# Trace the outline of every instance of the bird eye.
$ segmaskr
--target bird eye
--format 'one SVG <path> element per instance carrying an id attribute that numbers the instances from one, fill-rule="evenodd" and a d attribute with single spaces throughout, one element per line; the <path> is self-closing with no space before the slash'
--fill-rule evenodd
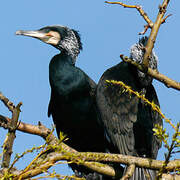
<path id="1" fill-rule="evenodd" d="M 50 37 L 54 36 L 52 35 L 51 32 L 49 32 L 45 35 Z"/>

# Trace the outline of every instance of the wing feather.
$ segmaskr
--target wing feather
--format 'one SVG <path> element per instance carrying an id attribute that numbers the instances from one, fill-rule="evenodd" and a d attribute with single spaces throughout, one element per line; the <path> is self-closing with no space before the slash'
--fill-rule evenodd
<path id="1" fill-rule="evenodd" d="M 102 120 L 106 130 L 109 137 L 113 143 L 118 149 L 120 154 L 133 155 L 134 153 L 134 147 L 135 141 L 134 143 L 133 125 L 136 121 L 137 119 L 138 105 L 139 100 L 136 96 L 132 95 L 130 95 L 126 92 L 122 92 L 122 91 L 121 87 L 117 86 L 118 85 L 107 86 L 106 80 L 111 80 L 109 76 L 107 75 L 112 74 L 107 71 L 106 71 L 104 75 L 102 77 L 98 85 L 97 92 L 97 103 L 100 110 L 102 116 Z M 120 79 L 112 79 L 115 80 L 119 80 L 123 81 L 124 79 L 118 78 Z M 116 66 L 115 69 L 110 68 L 112 71 L 116 70 Z M 126 74 L 128 77 L 128 68 Z M 129 78 L 130 81 L 134 81 L 133 80 Z M 124 82 L 127 84 L 130 82 Z"/>

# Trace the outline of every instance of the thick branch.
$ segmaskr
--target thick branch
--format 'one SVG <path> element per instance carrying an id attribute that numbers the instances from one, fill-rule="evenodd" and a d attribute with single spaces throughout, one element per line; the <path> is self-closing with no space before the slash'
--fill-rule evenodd
<path id="1" fill-rule="evenodd" d="M 45 140 L 47 136 L 48 133 L 49 135 L 50 131 L 49 129 L 45 127 L 39 122 L 38 125 L 32 125 L 27 123 L 19 122 L 17 129 L 22 132 L 27 133 L 34 135 L 37 135 L 43 137 Z M 6 129 L 11 129 L 11 124 L 10 126 L 11 120 L 11 119 L 7 117 L 0 115 L 0 126 Z"/>
<path id="2" fill-rule="evenodd" d="M 127 180 L 131 178 L 132 177 L 136 167 L 135 164 L 133 164 L 129 165 L 129 167 L 127 169 L 126 174 L 120 179 L 123 180 Z"/>
<path id="3" fill-rule="evenodd" d="M 9 167 L 10 162 L 11 158 L 11 155 L 12 153 L 14 140 L 16 136 L 15 133 L 17 126 L 20 110 L 20 105 L 21 107 L 22 103 L 20 103 L 13 109 L 12 118 L 12 122 L 11 120 L 10 125 L 11 129 L 8 130 L 8 133 L 5 141 L 3 147 L 3 153 L 2 168 L 6 168 Z"/>
<path id="4" fill-rule="evenodd" d="M 63 143 L 62 142 L 62 146 L 65 151 L 75 153 L 74 156 L 88 161 L 92 161 L 97 159 L 98 157 L 99 161 L 112 162 L 116 162 L 125 164 L 129 165 L 133 163 L 134 164 L 139 167 L 143 167 L 157 170 L 163 166 L 163 161 L 156 160 L 152 160 L 147 158 L 143 158 L 131 156 L 122 155 L 118 154 L 98 153 L 79 153 L 75 150 L 72 148 L 71 148 Z M 32 130 L 28 128 L 34 127 L 33 128 L 33 129 L 37 129 L 38 133 L 40 136 L 45 138 L 48 137 L 50 130 L 44 126 L 42 125 L 41 124 L 42 127 L 31 125 L 26 126 L 26 125 L 24 122 L 22 126 L 20 122 L 20 124 L 17 129 L 27 133 L 32 133 Z M 170 161 L 167 166 L 167 170 L 170 171 L 172 171 L 175 167 L 180 168 L 180 161 L 178 160 L 173 160 L 175 161 Z M 54 155 L 56 156 L 51 156 L 55 159 L 62 160 L 62 154 L 59 154 L 59 156 L 58 153 Z M 52 133 L 52 139 L 56 139 L 56 138 Z M 25 129 L 21 129 L 24 127 L 26 127 Z"/>
<path id="5" fill-rule="evenodd" d="M 60 153 L 54 152 L 52 152 L 47 155 L 46 159 L 40 159 L 40 165 L 37 167 L 36 165 L 33 169 L 30 165 L 27 171 L 21 171 L 21 172 L 17 177 L 25 178 L 34 176 L 40 174 L 45 171 L 56 163 L 57 161 L 62 160 L 66 160 L 83 165 L 89 168 L 94 171 L 111 176 L 115 176 L 116 175 L 114 170 L 112 167 L 96 162 L 88 162 L 90 161 L 94 161 L 113 162 L 122 163 L 128 165 L 135 164 L 135 166 L 143 167 L 153 169 L 160 169 L 163 165 L 163 161 L 159 161 L 155 160 L 141 158 L 121 155 L 119 154 L 115 154 L 113 155 L 105 153 L 80 153 L 63 143 L 60 144 L 60 145 L 64 151 Z M 58 141 L 48 128 L 39 123 L 38 126 L 34 126 L 29 124 L 22 123 L 20 122 L 17 127 L 17 129 L 27 133 L 34 134 L 38 135 L 44 138 L 48 144 L 53 145 L 57 144 L 58 146 Z M 6 117 L 2 116 L 0 116 L 0 121 L 2 121 L 1 125 L 4 125 L 7 129 L 8 127 L 11 131 L 15 129 L 14 128 L 12 129 L 11 123 L 12 123 L 10 119 Z M 176 168 L 180 168 L 180 161 L 176 160 L 177 161 L 172 161 L 167 164 L 167 169 L 168 171 L 172 171 Z M 18 117 L 18 114 L 16 114 L 16 117 Z"/>
<path id="6" fill-rule="evenodd" d="M 169 0 L 164 0 L 163 4 L 159 7 L 159 12 L 155 22 L 152 28 L 147 44 L 145 48 L 146 48 L 146 51 L 143 58 L 143 66 L 146 68 L 148 68 L 149 64 L 149 58 L 151 55 L 152 50 L 154 46 L 154 44 L 156 40 L 157 35 L 161 24 L 162 24 L 164 15 L 165 15 L 168 4 L 171 1 Z"/>
<path id="7" fill-rule="evenodd" d="M 58 141 L 56 137 L 52 134 L 48 138 L 50 131 L 51 133 L 50 129 L 47 128 L 41 124 L 40 123 L 36 126 L 37 125 L 32 125 L 20 122 L 17 128 L 19 130 L 23 132 L 40 136 L 46 140 L 47 136 L 49 144 L 57 144 Z M 81 164 L 89 168 L 94 171 L 111 176 L 115 176 L 115 172 L 113 168 L 107 165 L 104 165 L 100 163 L 96 162 L 85 162 Z M 28 171 L 24 174 L 35 174 L 36 176 L 44 171 L 44 169 L 47 169 L 54 165 L 54 163 L 60 160 L 70 160 L 68 158 L 64 159 L 60 153 L 60 159 L 58 157 L 57 160 L 54 159 L 53 158 L 51 162 L 55 162 L 53 163 L 48 162 L 42 165 L 37 169 L 33 170 L 33 173 L 32 172 L 32 170 Z M 12 121 L 10 119 L 1 115 L 0 117 L 0 126 L 3 125 L 5 126 L 2 127 L 8 128 L 10 127 L 9 124 L 10 123 L 6 124 L 4 122 L 4 120 L 7 120 L 8 122 Z M 64 150 L 70 153 L 76 153 L 77 151 L 63 143 L 61 144 L 63 149 Z M 3 122 L 2 124 L 1 122 L 2 120 Z M 42 172 L 42 167 L 43 169 L 43 171 Z M 53 154 L 49 155 L 52 156 L 52 155 Z M 49 162 L 49 157 L 48 160 Z M 22 175 L 24 176 L 26 175 Z"/>
<path id="8" fill-rule="evenodd" d="M 161 82 L 169 88 L 173 88 L 177 90 L 180 90 L 180 83 L 173 80 L 162 74 L 157 71 L 150 68 L 148 68 L 146 72 L 143 67 L 143 66 L 139 64 L 127 57 L 123 57 L 123 55 L 120 55 L 121 59 L 125 62 L 129 63 L 135 66 L 141 71 L 145 73 L 146 73 L 151 76 L 155 79 Z"/>
<path id="9" fill-rule="evenodd" d="M 130 171 L 128 175 L 128 176 L 132 174 L 131 172 L 132 172 L 134 168 L 135 167 L 131 165 L 134 164 L 139 167 L 145 167 L 145 168 L 158 170 L 163 167 L 163 163 L 164 161 L 153 160 L 151 159 L 128 156 L 117 154 L 97 153 L 84 153 L 74 152 L 71 157 L 69 153 L 69 152 L 60 153 L 56 152 L 54 152 L 45 160 L 48 160 L 41 165 L 37 167 L 37 166 L 33 169 L 31 169 L 28 171 L 22 174 L 21 176 L 25 178 L 31 177 L 40 174 L 44 170 L 46 170 L 52 166 L 56 162 L 60 160 L 67 160 L 78 163 L 78 164 L 83 165 L 97 172 L 103 173 L 110 176 L 116 176 L 114 175 L 116 174 L 112 173 L 112 169 L 107 169 L 105 165 L 95 162 L 87 162 L 90 161 L 95 161 L 112 162 L 116 162 L 126 164 L 131 166 Z M 166 169 L 167 167 L 167 171 L 173 171 L 176 169 L 180 168 L 180 162 L 179 160 L 175 160 L 168 163 Z M 64 145 L 63 143 L 62 148 Z M 96 168 L 91 168 L 94 167 Z"/>
<path id="10" fill-rule="evenodd" d="M 120 163 L 128 165 L 134 164 L 139 167 L 142 167 L 155 170 L 158 170 L 163 167 L 163 165 L 164 161 L 150 159 L 124 155 L 120 154 L 115 154 L 101 153 L 83 152 L 74 152 L 73 154 L 73 158 L 77 160 L 78 159 L 82 159 L 85 161 L 96 161 L 109 162 L 113 162 Z M 176 169 L 180 168 L 180 160 L 173 160 L 169 162 L 166 167 L 167 171 L 174 171 L 174 169 Z M 50 157 L 55 160 L 72 160 L 72 157 L 67 157 L 66 153 L 62 154 L 55 153 L 53 157 L 53 155 Z"/>
<path id="11" fill-rule="evenodd" d="M 23 174 L 23 177 L 28 177 L 33 174 L 36 175 L 41 174 L 43 169 L 44 170 L 49 168 L 54 165 L 56 161 L 63 160 L 76 161 L 80 164 L 100 173 L 103 173 L 110 176 L 115 176 L 115 171 L 110 167 L 106 165 L 100 164 L 102 163 L 88 162 L 89 161 L 96 161 L 111 162 L 115 162 L 124 164 L 129 165 L 134 164 L 139 167 L 143 167 L 158 170 L 163 167 L 163 165 L 164 161 L 153 160 L 149 159 L 130 156 L 127 156 L 118 154 L 96 153 L 80 153 L 71 148 L 63 143 L 62 142 L 62 147 L 65 153 L 59 153 L 55 152 L 51 154 L 48 158 L 48 162 L 44 163 L 37 168 L 37 166 L 35 169 L 31 169 Z M 44 138 L 48 137 L 50 130 L 49 130 L 45 127 L 42 125 L 38 126 L 28 125 L 20 123 L 18 127 L 18 129 L 24 132 L 31 133 L 32 133 L 32 128 L 36 130 L 36 134 Z M 169 162 L 166 167 L 168 171 L 172 171 L 176 168 L 180 168 L 180 162 L 179 160 L 175 160 Z M 54 140 L 53 145 L 56 140 L 57 143 L 56 137 L 52 134 L 51 140 L 55 139 Z M 84 162 L 78 162 L 79 159 L 83 159 Z M 72 156 L 67 155 L 70 153 L 74 153 L 73 154 Z"/>

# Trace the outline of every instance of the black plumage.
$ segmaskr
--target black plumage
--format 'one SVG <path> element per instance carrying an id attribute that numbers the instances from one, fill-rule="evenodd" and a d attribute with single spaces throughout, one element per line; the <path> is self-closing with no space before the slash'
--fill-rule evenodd
<path id="1" fill-rule="evenodd" d="M 66 142 L 68 145 L 74 148 L 78 151 L 87 152 L 105 152 L 105 143 L 104 132 L 103 127 L 100 126 L 99 122 L 99 115 L 96 108 L 95 95 L 96 84 L 93 80 L 88 77 L 88 75 L 79 68 L 75 66 L 76 59 L 82 48 L 80 37 L 77 31 L 64 26 L 55 25 L 57 26 L 48 26 L 36 31 L 17 31 L 16 34 L 34 37 L 48 44 L 50 44 L 61 51 L 60 54 L 55 55 L 50 62 L 49 67 L 49 77 L 51 89 L 51 97 L 48 112 L 48 116 L 52 115 L 53 120 L 56 127 L 57 135 L 59 136 L 60 131 L 67 135 L 68 139 Z M 95 173 L 93 173 L 84 167 L 74 164 L 70 164 L 71 168 L 79 175 L 81 175 L 88 179 L 98 179 L 101 177 Z"/>
<path id="2" fill-rule="evenodd" d="M 109 141 L 113 147 L 110 151 L 114 153 L 151 158 L 156 159 L 158 151 L 161 146 L 160 140 L 155 136 L 153 134 L 153 128 L 157 123 L 162 125 L 162 121 L 160 115 L 152 110 L 152 108 L 134 95 L 129 95 L 129 93 L 123 91 L 119 85 L 108 85 L 106 80 L 112 80 L 121 81 L 125 83 L 126 85 L 131 86 L 134 91 L 137 91 L 144 95 L 149 101 L 153 102 L 159 106 L 159 102 L 154 88 L 152 84 L 152 78 L 146 74 L 142 73 L 133 66 L 125 62 L 121 62 L 115 66 L 105 71 L 100 80 L 98 84 L 97 91 L 97 104 L 102 118 L 102 122 L 104 126 L 106 132 L 106 136 Z M 139 43 L 138 43 L 131 47 L 131 59 L 139 63 L 142 63 L 144 52 L 144 46 L 146 45 L 148 39 L 147 37 L 140 39 Z M 132 179 L 137 180 L 141 180 L 148 179 L 145 175 L 145 170 L 140 168 L 136 168 L 135 172 Z M 154 52 L 152 52 L 149 64 L 149 67 L 153 69 L 157 69 L 157 57 Z M 152 180 L 156 179 L 155 178 L 155 172 L 150 170 L 146 170 L 150 176 Z"/>

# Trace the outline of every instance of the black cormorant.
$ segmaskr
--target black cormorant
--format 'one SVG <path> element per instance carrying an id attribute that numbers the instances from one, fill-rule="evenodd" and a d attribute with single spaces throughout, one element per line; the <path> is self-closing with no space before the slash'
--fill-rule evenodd
<path id="1" fill-rule="evenodd" d="M 97 91 L 97 103 L 101 116 L 102 122 L 105 128 L 107 138 L 112 144 L 115 148 L 110 152 L 117 153 L 135 156 L 151 158 L 156 159 L 158 151 L 161 146 L 161 142 L 157 137 L 153 135 L 153 129 L 156 124 L 162 125 L 162 120 L 159 114 L 153 111 L 150 106 L 146 104 L 140 99 L 139 99 L 134 95 L 130 95 L 126 92 L 122 92 L 122 89 L 117 85 L 111 85 L 109 86 L 106 82 L 106 80 L 112 80 L 121 81 L 125 83 L 126 85 L 131 86 L 133 90 L 142 93 L 149 101 L 153 102 L 159 106 L 159 102 L 154 88 L 152 84 L 152 78 L 146 74 L 142 73 L 133 66 L 125 62 L 121 62 L 115 66 L 105 71 L 100 80 L 98 84 Z M 144 52 L 144 48 L 146 44 L 148 39 L 147 37 L 144 37 L 139 40 L 139 42 L 131 47 L 131 51 L 130 58 L 138 63 L 142 63 Z M 151 170 L 136 168 L 136 169 L 131 179 L 138 180 L 143 180 L 148 179 L 144 174 L 150 174 L 151 180 L 155 180 L 155 172 Z M 153 69 L 157 69 L 157 57 L 153 51 L 151 55 L 149 63 L 149 67 Z"/>
<path id="2" fill-rule="evenodd" d="M 17 31 L 16 34 L 21 35 L 33 37 L 53 46 L 62 52 L 59 54 L 55 55 L 52 59 L 49 65 L 49 77 L 51 89 L 51 96 L 48 111 L 48 116 L 52 115 L 53 120 L 56 127 L 57 134 L 59 137 L 60 131 L 67 135 L 68 139 L 66 142 L 68 145 L 74 148 L 78 151 L 87 152 L 105 152 L 105 145 L 104 132 L 103 127 L 100 126 L 98 122 L 99 120 L 99 116 L 96 107 L 95 92 L 96 86 L 95 82 L 91 79 L 79 68 L 75 66 L 76 59 L 82 48 L 80 37 L 77 31 L 64 26 L 55 25 L 53 26 L 47 26 L 35 31 Z M 88 179 L 92 178 L 96 179 L 96 173 L 89 173 L 90 171 L 83 167 L 75 164 L 70 164 L 73 171 L 77 172 L 83 175 Z"/>

